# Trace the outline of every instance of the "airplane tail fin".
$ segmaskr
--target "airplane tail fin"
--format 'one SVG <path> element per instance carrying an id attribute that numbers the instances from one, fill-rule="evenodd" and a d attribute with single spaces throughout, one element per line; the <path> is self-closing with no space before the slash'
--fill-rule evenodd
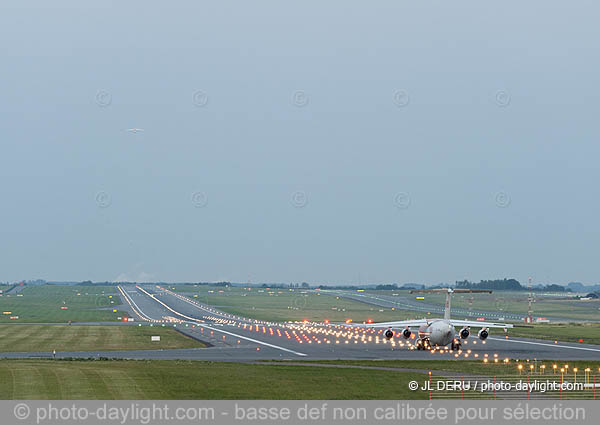
<path id="1" fill-rule="evenodd" d="M 451 316 L 451 299 L 452 293 L 492 293 L 492 290 L 474 289 L 464 289 L 442 288 L 438 288 L 434 289 L 429 289 L 411 290 L 410 293 L 446 293 L 445 309 L 444 314 L 444 320 L 450 320 Z"/>
<path id="2" fill-rule="evenodd" d="M 451 296 L 452 292 L 453 291 L 449 290 L 448 291 L 446 294 L 445 308 L 444 315 L 444 319 L 446 320 L 450 320 L 451 304 Z"/>

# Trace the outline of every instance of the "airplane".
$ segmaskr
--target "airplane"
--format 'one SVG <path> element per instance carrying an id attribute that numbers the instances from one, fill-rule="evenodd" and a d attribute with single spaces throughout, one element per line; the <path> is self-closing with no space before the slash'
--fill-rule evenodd
<path id="1" fill-rule="evenodd" d="M 410 339 L 413 334 L 412 328 L 418 328 L 415 345 L 418 350 L 428 350 L 443 347 L 450 345 L 452 350 L 460 350 L 462 341 L 467 339 L 471 333 L 470 328 L 475 327 L 481 328 L 477 335 L 480 340 L 485 341 L 489 335 L 489 328 L 502 328 L 506 332 L 508 328 L 513 328 L 512 324 L 481 321 L 457 320 L 450 318 L 451 304 L 451 297 L 453 293 L 492 293 L 491 290 L 442 288 L 434 289 L 411 290 L 410 293 L 446 293 L 444 319 L 423 319 L 376 323 L 365 325 L 370 328 L 387 328 L 383 335 L 389 340 L 399 333 L 405 339 Z M 394 332 L 393 328 L 405 328 L 401 331 Z M 461 327 L 460 331 L 456 333 L 456 327 Z"/>
<path id="2" fill-rule="evenodd" d="M 133 133 L 143 132 L 145 130 L 141 128 L 128 128 L 130 129 L 126 129 L 125 131 Z"/>

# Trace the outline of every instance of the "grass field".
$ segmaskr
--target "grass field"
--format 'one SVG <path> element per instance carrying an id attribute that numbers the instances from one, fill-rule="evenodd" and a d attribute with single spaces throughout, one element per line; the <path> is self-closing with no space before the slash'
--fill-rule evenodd
<path id="1" fill-rule="evenodd" d="M 415 313 L 388 308 L 382 308 L 355 301 L 328 295 L 320 294 L 299 289 L 260 289 L 254 288 L 250 290 L 238 287 L 228 288 L 187 285 L 168 286 L 169 289 L 211 305 L 223 311 L 249 318 L 272 321 L 322 321 L 326 320 L 340 322 L 350 319 L 356 323 L 365 322 L 370 319 L 375 321 L 402 320 L 415 317 Z"/>
<path id="2" fill-rule="evenodd" d="M 44 285 L 27 287 L 18 293 L 11 292 L 0 297 L 0 324 L 13 322 L 38 323 L 65 323 L 71 321 L 75 322 L 90 321 L 116 321 L 122 312 L 114 312 L 112 307 L 116 308 L 121 302 L 115 286 L 66 286 Z M 9 319 L 17 315 L 19 319 Z"/>
<path id="3" fill-rule="evenodd" d="M 535 324 L 530 328 L 514 328 L 509 331 L 509 336 L 523 337 L 539 339 L 543 339 L 564 342 L 582 342 L 588 344 L 600 344 L 600 323 L 582 323 L 580 324 Z"/>
<path id="4" fill-rule="evenodd" d="M 581 301 L 573 299 L 573 294 L 565 293 L 560 294 L 540 293 L 534 293 L 533 311 L 536 317 L 550 316 L 568 319 L 593 320 L 600 321 L 600 300 L 592 301 Z M 459 308 L 476 310 L 526 314 L 528 309 L 528 291 L 496 291 L 491 294 L 455 294 L 452 299 L 452 308 Z M 373 293 L 391 295 L 392 293 L 411 297 L 424 296 L 423 303 L 434 304 L 441 306 L 445 305 L 445 294 L 411 294 L 407 291 L 395 291 L 367 291 Z"/>
<path id="5" fill-rule="evenodd" d="M 411 318 L 421 317 L 424 313 L 412 311 L 383 308 L 331 295 L 319 294 L 301 289 L 272 289 L 229 287 L 230 288 L 195 285 L 172 285 L 169 289 L 193 297 L 227 312 L 257 319 L 274 321 L 299 320 L 322 321 L 326 319 L 333 321 L 343 321 L 349 318 L 358 323 L 369 320 L 380 321 L 401 320 Z M 564 299 L 553 294 L 537 294 L 534 306 L 534 314 L 541 317 L 547 316 L 576 319 L 600 320 L 600 301 L 579 301 L 571 299 Z M 527 312 L 527 293 L 521 292 L 502 291 L 489 295 L 474 295 L 471 303 L 471 295 L 454 295 L 452 302 L 454 308 L 494 311 L 523 314 Z M 437 294 L 426 294 L 423 302 L 443 306 L 445 302 L 445 296 Z M 392 291 L 368 291 L 367 293 L 385 295 L 414 296 L 404 290 Z M 562 297 L 570 296 L 562 293 Z"/>
<path id="6" fill-rule="evenodd" d="M 355 369 L 340 369 L 298 366 L 218 363 L 191 361 L 72 361 L 35 360 L 0 360 L 0 399 L 204 399 L 394 399 L 425 398 L 425 394 L 409 391 L 406 384 L 411 380 L 423 380 L 425 375 L 413 373 Z"/>
<path id="7" fill-rule="evenodd" d="M 557 374 L 561 368 L 568 364 L 572 374 L 572 370 L 577 367 L 580 372 L 586 368 L 590 368 L 593 374 L 597 377 L 597 381 L 600 382 L 600 361 L 536 361 L 532 358 L 529 362 L 523 361 L 519 362 L 513 361 L 505 364 L 501 358 L 497 364 L 491 360 L 488 364 L 481 361 L 430 360 L 337 360 L 315 361 L 303 361 L 303 363 L 313 363 L 347 365 L 371 367 L 380 367 L 406 369 L 419 369 L 435 371 L 445 371 L 486 376 L 517 374 L 519 373 L 518 365 L 523 364 L 522 374 L 525 376 L 530 372 L 538 376 L 541 372 L 540 366 L 545 364 L 545 369 L 544 376 L 553 376 L 553 365 L 557 364 Z M 533 372 L 528 366 L 534 365 Z"/>
<path id="8" fill-rule="evenodd" d="M 161 349 L 188 348 L 203 347 L 203 344 L 172 329 L 159 327 L 117 326 L 88 326 L 66 325 L 0 325 L 0 352 L 51 352 L 55 349 L 57 352 L 74 351 Z M 161 340 L 157 342 L 151 342 L 151 336 L 160 336 Z"/>
<path id="9" fill-rule="evenodd" d="M 449 361 L 439 360 L 435 361 L 427 360 L 414 361 L 396 360 L 376 361 L 370 360 L 340 361 L 304 361 L 305 364 L 321 364 L 369 368 L 415 369 L 430 372 L 433 378 L 432 388 L 436 388 L 436 381 L 451 381 L 463 376 L 465 382 L 472 381 L 474 376 L 481 377 L 480 382 L 510 382 L 514 385 L 518 382 L 536 382 L 540 383 L 553 382 L 557 384 L 561 382 L 596 383 L 600 383 L 600 361 L 539 361 L 519 362 L 511 361 L 505 364 L 500 358 L 498 363 L 478 361 Z M 561 392 L 557 390 L 549 390 L 544 395 L 538 390 L 532 391 L 538 396 L 574 400 L 597 399 L 597 393 L 591 388 Z M 492 391 L 485 393 L 480 390 L 465 391 L 464 395 L 465 399 L 490 399 L 494 397 Z M 434 398 L 458 399 L 463 396 L 454 391 L 434 390 L 432 394 Z M 513 387 L 513 395 L 520 394 L 522 399 L 529 398 L 526 391 L 520 390 Z M 455 378 L 445 376 L 441 371 L 452 373 Z"/>

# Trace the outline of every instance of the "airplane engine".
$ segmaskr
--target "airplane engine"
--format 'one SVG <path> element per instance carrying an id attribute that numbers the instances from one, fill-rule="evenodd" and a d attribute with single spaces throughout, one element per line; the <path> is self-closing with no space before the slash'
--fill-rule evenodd
<path id="1" fill-rule="evenodd" d="M 410 330 L 411 329 L 406 328 L 402 333 L 403 337 L 406 339 L 407 339 L 411 338 L 412 334 Z"/>
<path id="2" fill-rule="evenodd" d="M 391 329 L 387 329 L 384 334 L 384 336 L 388 339 L 390 339 L 394 337 L 394 333 Z"/>
<path id="3" fill-rule="evenodd" d="M 469 337 L 470 333 L 470 332 L 469 328 L 466 327 L 462 329 L 459 334 L 461 339 L 467 339 Z"/>
<path id="4" fill-rule="evenodd" d="M 478 333 L 478 338 L 483 341 L 486 340 L 489 335 L 487 328 L 482 328 Z"/>

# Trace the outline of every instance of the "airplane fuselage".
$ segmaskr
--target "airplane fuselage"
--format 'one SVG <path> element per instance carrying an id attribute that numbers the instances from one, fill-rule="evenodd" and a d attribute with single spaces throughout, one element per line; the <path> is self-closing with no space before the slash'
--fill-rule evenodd
<path id="1" fill-rule="evenodd" d="M 428 340 L 429 344 L 433 347 L 437 346 L 440 347 L 446 346 L 454 340 L 456 336 L 456 331 L 454 326 L 449 322 L 440 318 L 439 320 L 435 320 L 427 324 L 420 327 L 418 333 L 419 338 L 423 340 Z"/>
<path id="2" fill-rule="evenodd" d="M 373 327 L 389 328 L 383 333 L 388 340 L 399 334 L 406 339 L 411 338 L 414 332 L 410 330 L 418 327 L 418 336 L 413 347 L 418 350 L 442 348 L 450 345 L 450 349 L 460 351 L 462 342 L 469 337 L 471 327 L 480 328 L 477 337 L 484 342 L 489 335 L 489 328 L 504 328 L 505 331 L 514 326 L 510 324 L 488 322 L 478 319 L 476 321 L 451 319 L 450 303 L 451 295 L 456 292 L 463 293 L 491 293 L 491 290 L 475 289 L 436 288 L 432 289 L 411 290 L 410 293 L 446 293 L 446 304 L 443 318 L 437 319 L 414 319 L 390 322 L 382 322 Z M 462 328 L 457 335 L 455 326 Z M 393 328 L 403 329 L 394 333 Z"/>

